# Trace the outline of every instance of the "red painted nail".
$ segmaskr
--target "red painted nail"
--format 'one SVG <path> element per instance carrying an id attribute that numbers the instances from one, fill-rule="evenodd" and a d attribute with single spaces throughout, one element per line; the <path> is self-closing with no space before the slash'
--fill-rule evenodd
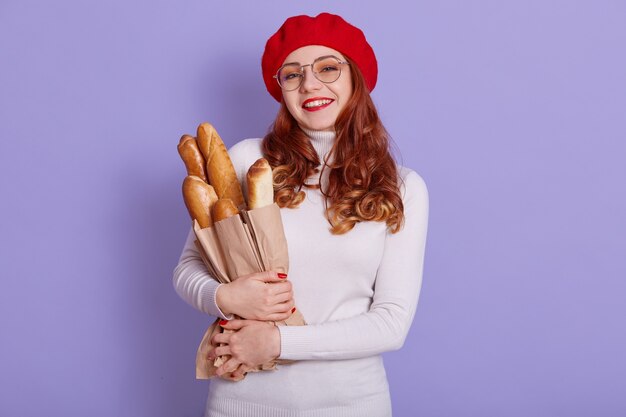
<path id="1" fill-rule="evenodd" d="M 222 326 L 226 325 L 227 323 L 228 325 L 228 320 L 220 320 L 219 324 Z"/>
<path id="2" fill-rule="evenodd" d="M 279 273 L 277 274 L 279 278 L 283 279 L 287 278 L 287 274 L 283 273 Z"/>
<path id="3" fill-rule="evenodd" d="M 291 313 L 293 313 L 297 310 L 296 309 L 294 306 L 291 311 Z"/>

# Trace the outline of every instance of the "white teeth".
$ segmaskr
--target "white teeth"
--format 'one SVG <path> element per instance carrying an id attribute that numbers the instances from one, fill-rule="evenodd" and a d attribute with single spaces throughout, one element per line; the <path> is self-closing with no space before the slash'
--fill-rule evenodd
<path id="1" fill-rule="evenodd" d="M 321 106 L 332 102 L 332 100 L 324 99 L 322 100 L 317 100 L 309 102 L 304 105 L 305 108 L 309 108 Z"/>

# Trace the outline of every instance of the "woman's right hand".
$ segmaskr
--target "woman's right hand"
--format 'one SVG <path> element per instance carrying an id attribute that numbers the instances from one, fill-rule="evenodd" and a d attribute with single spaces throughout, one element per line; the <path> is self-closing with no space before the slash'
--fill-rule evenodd
<path id="1" fill-rule="evenodd" d="M 218 306 L 225 315 L 235 314 L 243 318 L 265 321 L 280 321 L 285 320 L 291 315 L 294 304 L 292 285 L 287 279 L 286 275 L 282 278 L 275 272 L 270 271 L 250 274 L 240 277 L 229 283 L 220 285 L 216 295 Z"/>

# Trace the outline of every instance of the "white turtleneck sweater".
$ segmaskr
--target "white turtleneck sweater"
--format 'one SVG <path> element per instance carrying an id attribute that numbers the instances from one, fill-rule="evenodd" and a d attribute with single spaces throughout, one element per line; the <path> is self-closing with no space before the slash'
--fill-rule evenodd
<path id="1" fill-rule="evenodd" d="M 277 370 L 247 374 L 243 381 L 233 382 L 217 378 L 210 381 L 205 417 L 277 417 L 353 417 L 378 417 L 391 416 L 391 402 L 381 352 L 399 349 L 403 344 L 413 319 L 421 286 L 428 213 L 428 193 L 422 178 L 412 170 L 399 167 L 399 181 L 404 204 L 405 224 L 400 232 L 391 235 L 382 222 L 361 222 L 345 235 L 331 235 L 325 214 L 323 198 L 319 190 L 305 188 L 306 198 L 297 209 L 280 209 L 290 256 L 289 280 L 293 283 L 295 303 L 307 322 L 307 326 L 280 326 L 281 359 L 297 360 L 293 364 L 279 366 Z M 194 236 L 191 230 L 173 277 L 175 289 L 182 298 L 195 308 L 210 315 L 229 319 L 218 309 L 215 296 L 220 284 L 208 274 L 194 245 Z M 261 157 L 261 139 L 247 139 L 231 147 L 229 153 L 244 189 L 246 169 Z M 333 132 L 306 131 L 322 162 L 332 146 L 335 137 Z"/>

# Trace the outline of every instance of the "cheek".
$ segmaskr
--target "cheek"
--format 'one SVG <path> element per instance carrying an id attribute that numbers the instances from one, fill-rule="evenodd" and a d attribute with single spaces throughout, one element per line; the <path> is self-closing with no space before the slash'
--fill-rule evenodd
<path id="1" fill-rule="evenodd" d="M 352 93 L 351 88 L 351 86 L 348 86 L 345 90 L 341 91 L 340 96 L 340 108 L 343 109 L 351 97 Z"/>
<path id="2" fill-rule="evenodd" d="M 340 97 L 341 105 L 345 105 L 350 98 L 352 94 L 352 85 L 349 78 L 344 82 L 344 83 L 337 87 L 339 87 L 339 88 L 337 92 L 338 97 Z"/>
<path id="3" fill-rule="evenodd" d="M 346 100 L 350 98 L 353 92 L 352 83 L 350 82 L 348 82 L 345 91 L 346 89 Z"/>
<path id="4" fill-rule="evenodd" d="M 293 115 L 299 108 L 297 104 L 297 100 L 294 98 L 287 95 L 283 95 L 283 99 L 287 108 L 288 111 Z"/>

